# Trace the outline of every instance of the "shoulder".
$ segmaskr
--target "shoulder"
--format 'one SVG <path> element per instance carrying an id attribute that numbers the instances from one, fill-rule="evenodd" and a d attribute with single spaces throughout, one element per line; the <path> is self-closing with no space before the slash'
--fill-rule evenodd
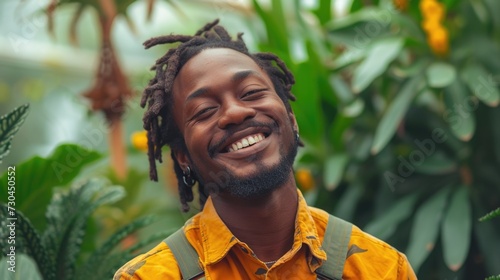
<path id="1" fill-rule="evenodd" d="M 363 231 L 353 224 L 344 269 L 343 279 L 417 279 L 405 255 L 387 243 Z M 323 241 L 330 214 L 323 210 L 309 206 L 308 208 L 313 219 L 320 239 Z"/>
<path id="2" fill-rule="evenodd" d="M 417 279 L 405 255 L 387 243 L 363 231 L 356 226 L 353 226 L 347 254 L 344 273 L 347 279 L 359 279 L 360 275 L 370 278 L 397 279 Z"/>
<path id="3" fill-rule="evenodd" d="M 175 258 L 168 246 L 163 241 L 151 250 L 134 258 L 124 265 L 115 273 L 114 280 L 124 280 L 167 279 L 181 279 L 181 275 Z"/>

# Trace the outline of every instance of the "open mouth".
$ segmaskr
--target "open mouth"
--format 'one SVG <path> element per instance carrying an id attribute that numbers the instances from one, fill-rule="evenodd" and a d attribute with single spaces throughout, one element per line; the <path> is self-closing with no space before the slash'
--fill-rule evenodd
<path id="1" fill-rule="evenodd" d="M 238 151 L 254 145 L 265 139 L 268 136 L 263 133 L 257 133 L 252 135 L 244 137 L 228 145 L 224 150 L 224 151 L 228 153 Z"/>

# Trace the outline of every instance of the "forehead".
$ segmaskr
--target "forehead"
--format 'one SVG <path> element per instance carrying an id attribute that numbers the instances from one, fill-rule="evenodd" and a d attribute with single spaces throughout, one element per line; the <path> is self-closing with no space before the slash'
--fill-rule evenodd
<path id="1" fill-rule="evenodd" d="M 174 81 L 173 88 L 174 95 L 184 95 L 194 91 L 199 88 L 216 86 L 226 80 L 231 78 L 232 75 L 237 72 L 250 70 L 255 72 L 268 79 L 267 75 L 253 59 L 246 55 L 237 51 L 227 48 L 211 48 L 202 51 L 187 61 L 185 65 L 180 70 Z"/>

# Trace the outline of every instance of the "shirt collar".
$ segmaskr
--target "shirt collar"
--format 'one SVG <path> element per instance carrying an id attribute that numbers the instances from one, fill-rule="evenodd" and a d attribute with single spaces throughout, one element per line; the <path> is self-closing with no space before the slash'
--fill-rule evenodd
<path id="1" fill-rule="evenodd" d="M 234 245 L 238 243 L 237 239 L 226 226 L 219 216 L 210 197 L 206 201 L 203 211 L 200 216 L 200 232 L 203 245 L 205 265 L 209 265 L 220 261 Z M 298 200 L 298 207 L 295 226 L 295 236 L 292 250 L 299 247 L 303 244 L 308 245 L 312 255 L 318 259 L 319 264 L 326 259 L 326 253 L 321 247 L 321 242 L 317 232 L 316 226 L 306 202 L 301 192 L 297 188 Z"/>

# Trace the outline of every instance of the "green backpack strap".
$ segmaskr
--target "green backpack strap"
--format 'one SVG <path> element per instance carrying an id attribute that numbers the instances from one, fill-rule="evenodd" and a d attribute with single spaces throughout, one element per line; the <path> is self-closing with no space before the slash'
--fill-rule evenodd
<path id="1" fill-rule="evenodd" d="M 341 280 L 343 274 L 344 266 L 348 249 L 348 245 L 350 240 L 352 228 L 352 224 L 330 214 L 329 217 L 328 222 L 322 245 L 322 248 L 327 252 L 327 259 L 320 268 L 316 269 L 316 273 L 324 279 Z"/>
<path id="2" fill-rule="evenodd" d="M 169 236 L 164 241 L 168 246 L 172 252 L 181 271 L 182 277 L 183 280 L 199 279 L 198 277 L 204 274 L 204 271 L 202 267 L 200 267 L 198 259 L 199 258 L 197 253 L 185 236 L 183 228 L 181 228 Z"/>

